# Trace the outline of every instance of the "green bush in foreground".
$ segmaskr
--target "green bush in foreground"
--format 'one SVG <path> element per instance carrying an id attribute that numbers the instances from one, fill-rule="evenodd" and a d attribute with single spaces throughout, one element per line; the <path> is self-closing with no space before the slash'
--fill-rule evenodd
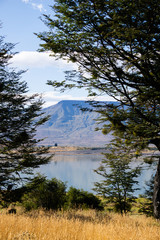
<path id="1" fill-rule="evenodd" d="M 79 189 L 73 188 L 75 187 L 70 187 L 70 188 L 67 194 L 67 206 L 70 208 L 89 208 L 101 210 L 103 209 L 100 199 L 93 194 L 86 191 L 84 191 Z"/>
<path id="2" fill-rule="evenodd" d="M 43 208 L 47 210 L 53 209 L 54 210 L 61 209 L 66 201 L 66 184 L 61 181 L 54 178 L 50 180 L 48 180 L 44 177 L 43 181 L 38 185 L 34 188 L 29 191 L 28 193 L 23 196 L 22 200 L 22 204 L 25 208 L 28 211 L 32 209 Z M 34 182 L 33 181 L 31 185 L 33 185 L 36 183 Z M 37 181 L 36 177 L 35 180 Z"/>
<path id="3" fill-rule="evenodd" d="M 153 193 L 154 179 L 154 175 L 152 175 L 150 180 L 147 182 L 146 183 L 145 193 L 142 196 L 141 194 L 142 199 L 143 200 L 139 201 L 140 205 L 138 212 L 141 213 L 145 214 L 147 216 L 153 216 Z"/>

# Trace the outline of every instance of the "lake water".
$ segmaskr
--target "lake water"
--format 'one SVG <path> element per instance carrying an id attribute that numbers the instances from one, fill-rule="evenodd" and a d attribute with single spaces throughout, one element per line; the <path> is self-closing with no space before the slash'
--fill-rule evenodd
<path id="1" fill-rule="evenodd" d="M 99 181 L 103 178 L 94 172 L 95 171 L 93 170 L 98 168 L 102 159 L 104 158 L 102 154 L 99 153 L 101 152 L 96 153 L 96 151 L 93 153 L 87 153 L 79 152 L 75 151 L 77 152 L 66 152 L 60 153 L 60 152 L 55 154 L 52 161 L 48 164 L 40 167 L 37 171 L 47 176 L 47 178 L 51 179 L 52 178 L 56 178 L 64 182 L 67 182 L 67 187 L 69 188 L 71 186 L 91 192 L 93 192 L 92 188 L 94 187 L 94 182 Z M 145 182 L 149 180 L 152 174 L 155 173 L 155 169 L 151 168 L 144 169 L 141 175 L 138 179 L 139 183 L 140 191 L 137 191 L 136 194 L 137 195 L 144 192 Z M 137 165 L 137 163 L 133 163 L 133 165 Z"/>

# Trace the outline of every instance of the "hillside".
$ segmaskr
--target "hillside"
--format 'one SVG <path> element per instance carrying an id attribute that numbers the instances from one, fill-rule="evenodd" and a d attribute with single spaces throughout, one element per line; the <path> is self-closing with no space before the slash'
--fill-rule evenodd
<path id="1" fill-rule="evenodd" d="M 105 136 L 99 131 L 94 131 L 97 126 L 95 119 L 98 117 L 98 113 L 86 111 L 80 111 L 80 107 L 84 108 L 90 105 L 84 101 L 71 101 L 65 100 L 67 101 L 62 101 L 58 103 L 43 110 L 46 115 L 50 115 L 50 119 L 44 124 L 37 129 L 37 138 L 45 138 L 42 144 L 49 145 L 55 145 L 55 143 L 61 146 L 70 146 L 99 147 L 104 147 L 107 142 L 111 139 L 111 135 Z"/>

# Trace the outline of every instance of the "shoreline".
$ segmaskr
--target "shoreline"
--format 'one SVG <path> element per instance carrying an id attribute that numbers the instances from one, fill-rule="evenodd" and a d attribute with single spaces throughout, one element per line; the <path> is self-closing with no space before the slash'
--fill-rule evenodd
<path id="1" fill-rule="evenodd" d="M 88 148 L 90 147 L 74 147 L 62 146 L 64 147 L 57 146 L 59 147 L 51 147 L 49 151 L 50 153 L 58 155 L 60 154 L 67 155 L 72 154 L 76 155 L 83 154 L 101 154 L 103 151 L 103 153 L 107 151 L 107 149 L 106 148 L 96 147 Z"/>
<path id="2" fill-rule="evenodd" d="M 67 146 L 52 146 L 51 148 L 50 146 L 49 152 L 50 154 L 61 155 L 89 155 L 87 154 L 94 155 L 98 155 L 102 154 L 103 156 L 103 153 L 107 153 L 109 149 L 108 149 L 104 147 L 85 147 Z M 143 156 L 144 157 L 148 157 L 155 156 L 159 155 L 159 151 L 158 151 L 151 149 L 147 149 L 142 152 L 142 156 L 140 158 Z"/>

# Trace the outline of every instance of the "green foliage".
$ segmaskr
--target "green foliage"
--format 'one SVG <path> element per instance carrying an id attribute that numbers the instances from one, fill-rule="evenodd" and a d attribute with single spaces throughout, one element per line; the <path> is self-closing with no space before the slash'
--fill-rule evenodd
<path id="1" fill-rule="evenodd" d="M 37 95 L 27 96 L 27 86 L 25 82 L 21 81 L 21 76 L 23 71 L 16 72 L 13 68 L 9 68 L 8 62 L 13 56 L 12 50 L 15 45 L 8 43 L 4 43 L 4 38 L 0 36 L 0 195 L 1 197 L 0 202 L 8 202 L 13 201 L 13 199 L 17 200 L 18 196 L 20 197 L 23 186 L 31 177 L 34 169 L 38 167 L 42 164 L 46 164 L 50 161 L 50 156 L 47 156 L 48 148 L 36 145 L 41 141 L 35 139 L 36 127 L 43 123 L 47 120 L 47 117 L 42 117 L 43 113 L 41 109 L 43 102 Z"/>
<path id="2" fill-rule="evenodd" d="M 133 202 L 133 199 L 130 203 L 130 201 L 123 201 L 115 202 L 114 206 L 114 210 L 115 212 L 123 214 L 123 213 L 126 214 L 127 212 L 131 212 L 132 205 L 131 202 Z"/>
<path id="3" fill-rule="evenodd" d="M 145 198 L 146 199 L 142 199 L 140 202 L 139 200 L 139 208 L 138 213 L 141 213 L 146 215 L 147 216 L 153 216 L 153 201 Z"/>
<path id="4" fill-rule="evenodd" d="M 143 213 L 147 215 L 148 216 L 153 216 L 153 194 L 154 190 L 153 192 L 154 180 L 155 176 L 152 175 L 150 180 L 146 183 L 145 193 L 142 195 L 141 196 L 143 199 L 143 201 L 140 201 L 139 213 Z"/>
<path id="5" fill-rule="evenodd" d="M 27 184 L 28 193 L 24 194 L 22 198 L 22 204 L 25 208 L 28 211 L 32 209 L 43 208 L 47 210 L 53 209 L 54 210 L 60 209 L 63 207 L 66 200 L 66 184 L 54 178 L 50 180 L 48 180 L 44 177 L 40 176 L 37 176 L 28 186 Z"/>
<path id="6" fill-rule="evenodd" d="M 103 159 L 99 168 L 95 172 L 102 176 L 102 180 L 100 182 L 96 182 L 94 190 L 100 195 L 107 200 L 108 203 L 113 203 L 116 211 L 126 214 L 127 212 L 131 210 L 131 204 L 135 199 L 134 195 L 134 191 L 140 189 L 134 186 L 139 182 L 135 179 L 140 175 L 141 170 L 139 166 L 134 168 L 131 165 L 134 155 L 133 150 L 128 148 L 124 145 L 123 140 L 117 139 L 112 143 L 112 145 L 109 152 L 104 154 L 106 159 Z"/>
<path id="7" fill-rule="evenodd" d="M 103 209 L 100 199 L 93 194 L 86 191 L 85 191 L 71 187 L 70 188 L 67 194 L 67 202 L 66 204 L 67 208 L 89 208 L 101 210 Z"/>

